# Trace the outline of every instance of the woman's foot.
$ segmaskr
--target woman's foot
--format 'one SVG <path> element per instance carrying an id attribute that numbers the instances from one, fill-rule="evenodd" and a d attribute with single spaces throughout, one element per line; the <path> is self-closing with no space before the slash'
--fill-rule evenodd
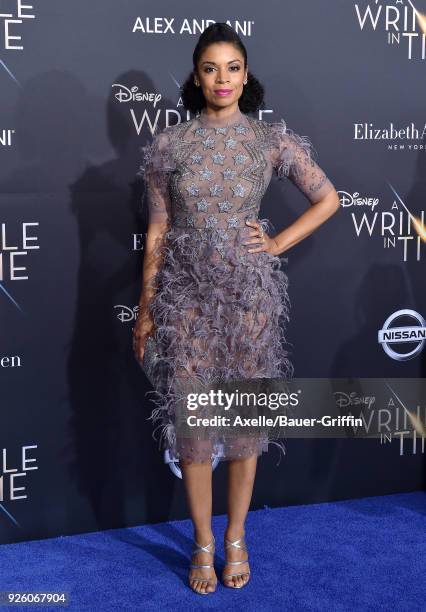
<path id="1" fill-rule="evenodd" d="M 244 536 L 245 534 L 244 530 L 232 531 L 228 529 L 225 533 L 224 537 L 225 553 L 225 564 L 222 575 L 222 579 L 225 586 L 233 588 L 241 588 L 249 581 L 250 569 L 248 561 L 248 553 L 245 544 Z"/>
<path id="2" fill-rule="evenodd" d="M 205 594 L 216 591 L 217 581 L 217 577 L 213 565 L 213 561 L 215 549 L 215 543 L 213 533 L 209 536 L 195 535 L 189 575 L 189 583 L 192 589 L 198 593 Z M 191 566 L 201 566 L 211 567 L 191 567 Z"/>

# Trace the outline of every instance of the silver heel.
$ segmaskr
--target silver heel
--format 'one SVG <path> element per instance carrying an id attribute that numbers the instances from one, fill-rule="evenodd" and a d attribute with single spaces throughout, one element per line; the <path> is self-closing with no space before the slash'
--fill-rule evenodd
<path id="1" fill-rule="evenodd" d="M 247 547 L 244 541 L 244 535 L 242 537 L 232 542 L 225 538 L 225 551 L 229 548 L 234 547 L 239 549 L 244 550 L 248 553 Z M 250 576 L 250 568 L 247 572 L 243 572 L 234 574 L 222 574 L 222 579 L 227 579 L 235 577 L 241 577 L 246 575 Z M 225 560 L 226 565 L 240 565 L 248 563 L 248 554 L 247 559 L 240 561 L 226 562 Z M 245 586 L 249 581 L 248 579 L 243 585 L 237 586 L 226 584 L 224 585 L 230 588 L 241 588 Z"/>
<path id="2" fill-rule="evenodd" d="M 213 537 L 212 541 L 208 545 L 204 546 L 199 545 L 198 543 L 194 541 L 194 545 L 191 556 L 193 556 L 197 553 L 202 552 L 208 553 L 214 556 L 215 548 L 215 538 Z M 212 578 L 210 579 L 196 576 L 192 576 L 189 580 L 190 583 L 197 580 L 210 583 L 217 584 L 217 579 Z M 211 568 L 214 569 L 214 563 L 210 564 L 190 564 L 189 568 L 193 569 L 200 568 L 207 569 Z M 191 583 L 190 585 L 191 589 L 195 592 L 202 595 L 207 594 L 213 593 L 215 591 L 200 591 L 192 587 Z M 212 550 L 209 549 L 213 546 Z"/>

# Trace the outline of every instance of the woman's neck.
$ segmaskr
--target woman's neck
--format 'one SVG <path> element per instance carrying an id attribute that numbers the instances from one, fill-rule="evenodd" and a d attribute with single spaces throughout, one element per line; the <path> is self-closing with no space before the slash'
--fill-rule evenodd
<path id="1" fill-rule="evenodd" d="M 210 110 L 208 111 L 206 107 L 203 108 L 198 118 L 200 123 L 204 127 L 224 127 L 240 123 L 244 116 L 238 105 L 235 110 L 230 113 L 217 112 Z M 222 109 L 225 111 L 228 109 Z"/>

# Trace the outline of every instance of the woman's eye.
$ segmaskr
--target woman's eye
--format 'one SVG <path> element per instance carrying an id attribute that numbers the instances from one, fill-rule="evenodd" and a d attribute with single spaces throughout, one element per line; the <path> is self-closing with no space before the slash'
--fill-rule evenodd
<path id="1" fill-rule="evenodd" d="M 231 71 L 238 71 L 240 70 L 240 66 L 236 65 L 232 66 L 230 68 Z M 205 70 L 206 73 L 210 73 L 211 70 L 214 70 L 214 68 L 210 66 L 208 67 L 206 67 Z"/>

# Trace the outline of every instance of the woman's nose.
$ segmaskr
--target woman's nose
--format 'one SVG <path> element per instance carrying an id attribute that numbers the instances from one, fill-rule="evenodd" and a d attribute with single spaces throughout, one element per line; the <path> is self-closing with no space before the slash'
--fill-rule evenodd
<path id="1" fill-rule="evenodd" d="M 222 83 L 227 82 L 226 77 L 225 75 L 221 75 L 219 72 L 217 80 L 218 83 Z"/>

